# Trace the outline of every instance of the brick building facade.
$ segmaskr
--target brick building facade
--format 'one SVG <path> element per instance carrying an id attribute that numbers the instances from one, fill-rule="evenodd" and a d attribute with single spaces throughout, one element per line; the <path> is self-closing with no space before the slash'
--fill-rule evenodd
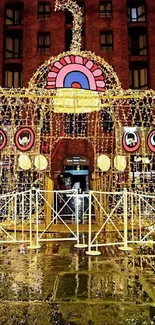
<path id="1" fill-rule="evenodd" d="M 151 88 L 155 90 L 155 77 L 153 73 L 155 66 L 154 28 L 155 26 L 154 0 L 83 0 L 76 1 L 82 9 L 83 17 L 82 49 L 94 53 L 98 56 L 105 59 L 106 62 L 113 67 L 124 89 L 130 88 L 143 90 Z M 2 0 L 0 4 L 1 25 L 0 36 L 0 85 L 4 87 L 28 87 L 29 81 L 38 67 L 48 60 L 49 57 L 54 57 L 69 50 L 72 37 L 71 29 L 72 27 L 72 15 L 67 11 L 54 11 L 54 0 L 48 1 L 32 1 L 26 0 L 22 1 Z M 82 139 L 78 139 L 78 134 L 74 137 L 74 141 L 67 135 L 67 121 L 65 128 L 66 134 L 52 161 L 51 176 L 54 177 L 54 173 L 63 170 L 63 161 L 68 156 L 85 155 L 90 161 L 90 166 L 89 171 L 93 173 L 94 160 L 92 146 L 88 145 L 87 136 Z M 109 150 L 108 137 L 110 139 L 114 154 L 113 135 L 110 129 L 103 131 L 102 152 L 98 148 L 98 153 L 110 153 Z M 54 146 L 51 151 L 51 156 L 54 149 Z M 108 129 L 111 122 L 109 122 Z"/>
<path id="2" fill-rule="evenodd" d="M 155 68 L 155 33 L 154 35 L 155 23 L 154 0 L 89 0 L 79 0 L 79 4 L 83 9 L 83 49 L 90 50 L 106 60 L 109 64 L 113 66 L 122 84 L 122 88 L 155 88 L 155 77 L 153 72 Z M 51 56 L 55 56 L 68 49 L 71 37 L 72 17 L 67 13 L 54 11 L 54 0 L 15 1 L 11 0 L 1 0 L 0 5 L 0 19 L 1 23 L 0 38 L 0 84 L 3 86 L 22 86 L 27 87 L 29 81 L 33 74 L 40 65 Z"/>

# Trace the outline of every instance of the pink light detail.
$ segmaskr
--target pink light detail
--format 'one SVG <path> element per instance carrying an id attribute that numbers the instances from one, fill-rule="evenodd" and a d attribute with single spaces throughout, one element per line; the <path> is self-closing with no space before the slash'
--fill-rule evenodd
<path id="1" fill-rule="evenodd" d="M 98 80 L 102 80 L 103 82 L 104 78 L 102 74 L 101 76 L 97 77 L 95 77 L 96 82 Z"/>
<path id="2" fill-rule="evenodd" d="M 106 89 L 98 87 L 97 90 L 97 91 L 102 92 L 106 91 L 104 90 Z"/>
<path id="3" fill-rule="evenodd" d="M 48 82 L 48 86 L 53 85 L 55 85 L 55 81 L 50 82 L 52 81 Z"/>
<path id="4" fill-rule="evenodd" d="M 97 86 L 100 87 L 105 87 L 105 83 L 102 81 L 96 81 Z"/>
<path id="5" fill-rule="evenodd" d="M 93 67 L 93 62 L 92 61 L 88 61 L 86 64 L 86 66 L 89 70 L 90 69 Z"/>
<path id="6" fill-rule="evenodd" d="M 58 68 L 59 69 L 60 69 L 64 66 L 59 62 L 57 60 L 54 64 L 54 66 Z"/>
<path id="7" fill-rule="evenodd" d="M 95 77 L 102 75 L 102 70 L 100 69 L 98 69 L 94 71 L 93 74 Z"/>
<path id="8" fill-rule="evenodd" d="M 65 66 L 60 70 L 60 71 L 57 76 L 56 83 L 56 88 L 63 88 L 64 83 L 64 79 L 67 74 L 73 71 L 79 71 L 86 75 L 89 81 L 90 86 L 90 90 L 96 90 L 96 84 L 95 79 L 93 75 L 90 70 L 88 70 L 85 66 L 77 64 L 73 64 Z"/>
<path id="9" fill-rule="evenodd" d="M 71 64 L 71 61 L 69 56 L 65 56 L 67 57 L 64 57 L 65 61 L 69 64 Z"/>
<path id="10" fill-rule="evenodd" d="M 75 59 L 75 63 L 79 64 L 83 64 L 83 58 L 79 56 L 76 56 Z"/>
<path id="11" fill-rule="evenodd" d="M 56 79 L 55 77 L 53 78 L 49 78 L 48 76 L 47 81 L 49 82 L 57 80 Z"/>
<path id="12" fill-rule="evenodd" d="M 56 77 L 57 75 L 57 73 L 53 72 L 49 72 L 48 75 L 49 78 Z"/>

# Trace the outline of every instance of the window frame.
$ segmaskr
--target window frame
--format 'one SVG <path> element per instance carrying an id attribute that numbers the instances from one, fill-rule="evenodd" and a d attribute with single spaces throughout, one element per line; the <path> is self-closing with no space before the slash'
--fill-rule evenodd
<path id="1" fill-rule="evenodd" d="M 7 64 L 9 65 L 5 65 L 4 70 L 4 87 L 9 88 L 21 88 L 22 86 L 22 74 L 23 70 L 22 69 L 22 65 L 20 64 L 15 64 L 17 65 L 11 64 Z M 8 86 L 8 79 L 9 77 L 8 74 L 6 78 L 6 74 L 10 72 L 11 72 L 12 74 L 12 85 Z M 15 73 L 18 73 L 18 87 L 15 86 Z"/>
<path id="2" fill-rule="evenodd" d="M 37 53 L 42 54 L 49 54 L 51 51 L 51 33 L 49 32 L 38 32 L 37 45 Z M 39 44 L 39 38 L 44 36 L 44 43 L 43 45 Z M 45 37 L 48 36 L 49 36 L 49 45 L 46 45 L 45 42 Z M 48 51 L 45 50 L 48 49 Z"/>
<path id="3" fill-rule="evenodd" d="M 147 30 L 141 28 L 140 30 L 136 28 L 137 29 L 133 28 L 135 29 L 130 32 L 129 33 L 129 55 L 132 56 L 147 56 L 148 54 L 147 37 Z M 140 42 L 140 37 L 143 37 L 143 43 L 145 43 L 146 44 L 141 47 Z M 144 39 L 145 37 L 145 41 Z M 142 53 L 143 52 L 145 53 Z"/>
<path id="4" fill-rule="evenodd" d="M 114 50 L 114 44 L 113 31 L 101 31 L 100 34 L 100 50 L 104 52 L 113 52 Z M 101 36 L 104 35 L 105 35 L 106 41 L 106 42 L 102 44 L 101 41 Z M 108 40 L 107 39 L 110 34 L 112 38 L 112 43 L 108 43 Z M 111 47 L 111 50 L 110 51 L 106 49 L 110 49 Z"/>
<path id="5" fill-rule="evenodd" d="M 5 9 L 5 24 L 6 26 L 23 25 L 23 4 L 6 4 Z M 12 19 L 8 16 L 7 15 L 7 9 L 12 10 L 13 14 L 13 18 Z M 20 19 L 16 20 L 15 13 L 16 12 L 18 11 L 19 13 L 19 18 Z M 9 20 L 13 23 L 7 23 L 7 20 Z"/>
<path id="6" fill-rule="evenodd" d="M 107 1 L 100 1 L 99 4 L 99 12 L 100 18 L 111 18 L 112 16 L 112 1 L 105 0 Z M 105 8 L 102 12 L 101 10 L 101 6 L 102 6 L 105 5 Z M 110 3 L 111 7 L 110 10 L 107 9 L 107 5 L 109 5 Z"/>
<path id="7" fill-rule="evenodd" d="M 75 114 L 73 113 L 67 113 L 65 118 L 66 124 L 66 135 L 69 136 L 73 135 L 74 134 L 78 136 L 83 135 L 87 136 L 87 118 L 86 113 Z"/>
<path id="8" fill-rule="evenodd" d="M 49 2 L 43 2 L 39 1 L 38 4 L 38 19 L 50 19 L 51 17 L 51 3 Z M 43 6 L 44 8 L 44 10 L 42 11 L 39 10 L 39 6 Z M 50 7 L 49 11 L 46 11 L 46 6 L 48 5 Z"/>
<path id="9" fill-rule="evenodd" d="M 132 66 L 131 64 L 130 69 L 130 88 L 133 89 L 139 89 L 144 90 L 149 88 L 148 73 L 148 66 L 146 65 L 139 65 L 139 66 L 134 65 Z M 143 85 L 141 83 L 141 73 L 143 69 L 146 75 L 146 79 L 147 83 Z M 138 76 L 138 85 L 139 86 L 135 87 L 135 79 L 134 74 L 137 70 Z"/>
<path id="10" fill-rule="evenodd" d="M 145 24 L 146 20 L 146 9 L 145 2 L 144 4 L 143 2 L 139 4 L 139 6 L 134 5 L 134 3 L 132 6 L 132 3 L 128 5 L 128 22 L 131 23 L 144 22 Z M 138 13 L 138 9 L 141 7 L 144 7 L 144 13 L 139 15 Z M 136 11 L 136 18 L 132 18 L 132 10 L 135 9 Z M 142 17 L 144 17 L 144 20 L 141 20 Z"/>
<path id="11" fill-rule="evenodd" d="M 23 57 L 23 41 L 22 36 L 14 35 L 13 36 L 9 35 L 6 34 L 5 41 L 5 59 L 19 59 Z M 7 40 L 8 38 L 12 39 L 13 42 L 12 47 L 12 51 L 8 49 L 7 48 Z M 19 50 L 16 54 L 15 50 L 15 40 L 18 40 L 19 42 Z M 8 57 L 7 57 L 6 53 L 9 53 L 13 55 Z"/>

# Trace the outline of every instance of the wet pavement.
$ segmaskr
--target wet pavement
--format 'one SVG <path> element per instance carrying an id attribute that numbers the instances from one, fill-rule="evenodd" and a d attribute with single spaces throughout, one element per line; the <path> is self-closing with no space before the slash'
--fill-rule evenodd
<path id="1" fill-rule="evenodd" d="M 154 249 L 146 247 L 139 249 L 135 246 L 133 251 L 129 253 L 120 252 L 117 247 L 103 248 L 101 256 L 97 257 L 89 257 L 85 255 L 85 251 L 75 249 L 73 243 L 65 243 L 61 242 L 61 244 L 54 243 L 43 245 L 41 249 L 37 251 L 33 251 L 25 250 L 25 254 L 21 253 L 18 246 L 12 245 L 1 247 L 0 256 L 0 325 L 107 325 L 151 325 L 155 324 L 155 262 Z"/>

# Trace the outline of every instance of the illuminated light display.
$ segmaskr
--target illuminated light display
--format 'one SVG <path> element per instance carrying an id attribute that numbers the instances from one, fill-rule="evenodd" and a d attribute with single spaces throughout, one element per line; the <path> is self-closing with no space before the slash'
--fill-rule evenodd
<path id="1" fill-rule="evenodd" d="M 114 158 L 114 167 L 120 172 L 124 172 L 125 168 L 126 170 L 127 164 L 126 157 L 118 155 Z"/>
<path id="2" fill-rule="evenodd" d="M 48 161 L 47 161 L 46 157 L 43 156 L 43 155 L 39 155 L 35 157 L 35 163 L 34 161 L 35 166 L 38 170 L 42 170 L 41 171 L 46 169 L 48 165 Z"/>
<path id="3" fill-rule="evenodd" d="M 18 150 L 22 152 L 25 152 L 29 150 L 33 147 L 35 140 L 35 135 L 33 129 L 32 129 L 28 127 L 21 127 L 16 133 L 14 139 L 15 144 Z"/>
<path id="4" fill-rule="evenodd" d="M 1 129 L 0 130 L 0 151 L 4 149 L 7 143 L 7 136 L 5 132 Z"/>
<path id="5" fill-rule="evenodd" d="M 134 131 L 128 131 L 124 133 L 123 138 L 123 147 L 127 152 L 132 153 L 136 151 L 140 148 L 141 142 L 140 136 L 138 132 Z"/>
<path id="6" fill-rule="evenodd" d="M 155 123 L 154 111 L 155 95 L 154 90 L 123 90 L 120 82 L 112 67 L 102 58 L 89 51 L 81 51 L 81 39 L 82 21 L 81 10 L 75 1 L 67 0 L 57 1 L 56 10 L 68 9 L 73 15 L 73 35 L 70 51 L 61 53 L 55 57 L 50 57 L 44 64 L 39 67 L 30 80 L 28 88 L 18 89 L 6 89 L 0 88 L 0 122 L 7 135 L 8 146 L 6 147 L 8 160 L 7 164 L 1 148 L 1 161 L 4 162 L 3 175 L 7 168 L 8 185 L 12 184 L 12 189 L 17 188 L 16 183 L 22 184 L 25 190 L 25 178 L 31 187 L 36 172 L 41 179 L 44 170 L 49 176 L 54 175 L 54 170 L 62 167 L 60 160 L 64 160 L 63 151 L 64 143 L 68 141 L 68 148 L 73 139 L 78 151 L 83 142 L 91 143 L 92 151 L 87 153 L 91 162 L 91 170 L 96 180 L 101 180 L 101 185 L 97 189 L 112 191 L 125 186 L 132 189 L 133 183 L 136 184 L 136 179 L 139 166 L 139 154 L 142 162 L 146 156 L 148 147 L 150 149 L 149 156 L 150 165 L 146 167 L 152 172 L 154 164 L 154 133 L 150 133 L 147 140 L 146 127 L 154 129 Z M 31 149 L 26 166 L 22 164 L 25 157 L 20 158 L 21 162 L 19 166 L 19 153 L 17 149 L 23 153 Z M 145 185 L 155 188 L 154 181 L 146 175 L 139 181 Z M 29 136 L 24 137 L 25 144 L 19 134 L 29 129 Z M 23 172 L 23 179 L 20 178 L 19 171 L 20 166 L 29 172 Z M 45 169 L 41 169 L 41 159 L 39 158 L 43 153 L 48 161 L 43 159 L 43 165 Z M 125 126 L 127 129 L 122 134 L 122 130 Z M 129 132 L 130 127 L 135 131 Z M 145 145 L 148 140 L 148 146 Z M 35 146 L 33 146 L 35 138 Z"/>
<path id="7" fill-rule="evenodd" d="M 150 150 L 154 153 L 155 153 L 155 130 L 152 130 L 149 134 L 147 138 L 147 143 Z"/>
<path id="8" fill-rule="evenodd" d="M 24 170 L 28 170 L 31 169 L 31 161 L 29 157 L 25 154 L 21 154 L 19 157 L 18 162 L 19 167 Z"/>
<path id="9" fill-rule="evenodd" d="M 100 155 L 97 159 L 97 163 L 99 168 L 104 172 L 108 171 L 110 167 L 110 160 L 108 156 L 106 155 Z"/>
<path id="10" fill-rule="evenodd" d="M 103 72 L 101 68 L 91 60 L 84 58 L 81 56 L 68 55 L 60 59 L 60 61 L 56 61 L 52 67 L 50 72 L 48 73 L 47 84 L 46 88 L 48 89 L 69 88 L 73 88 L 89 90 L 94 90 L 100 92 L 105 92 L 105 85 Z"/>

